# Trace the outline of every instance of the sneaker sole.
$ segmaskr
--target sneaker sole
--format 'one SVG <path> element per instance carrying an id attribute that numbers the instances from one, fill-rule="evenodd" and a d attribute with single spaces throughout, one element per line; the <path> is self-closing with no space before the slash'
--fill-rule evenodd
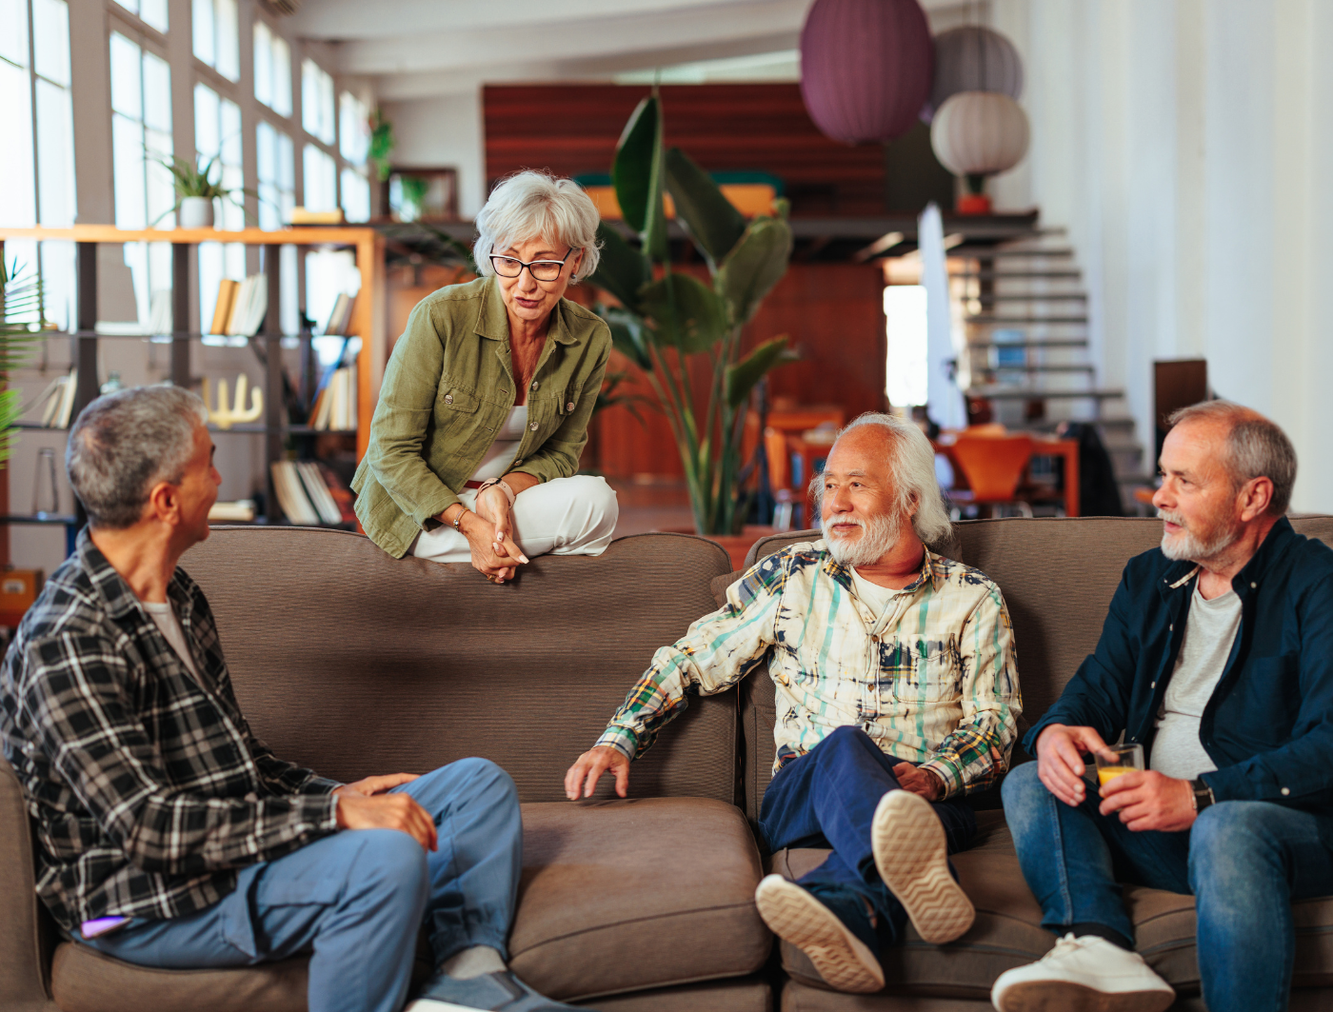
<path id="1" fill-rule="evenodd" d="M 885 981 L 878 959 L 833 913 L 806 890 L 775 875 L 769 875 L 757 887 L 755 900 L 761 917 L 773 932 L 805 953 L 826 983 L 841 992 L 870 993 L 883 989 Z"/>
<path id="2" fill-rule="evenodd" d="M 884 883 L 902 904 L 918 934 L 929 944 L 942 944 L 953 941 L 965 933 L 975 921 L 975 907 L 949 872 L 944 828 L 928 801 L 904 790 L 893 790 L 884 795 L 876 809 L 872 823 L 872 848 L 877 868 Z"/>
<path id="3" fill-rule="evenodd" d="M 1046 980 L 1017 983 L 1008 987 L 995 1003 L 1000 1012 L 1165 1012 L 1175 1001 L 1175 993 L 1156 990 L 1108 993 L 1071 982 Z"/>

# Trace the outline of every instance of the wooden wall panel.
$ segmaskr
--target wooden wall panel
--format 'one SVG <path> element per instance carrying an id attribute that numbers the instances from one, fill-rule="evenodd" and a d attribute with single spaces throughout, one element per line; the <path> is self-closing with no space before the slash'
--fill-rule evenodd
<path id="1" fill-rule="evenodd" d="M 874 215 L 884 213 L 885 155 L 881 145 L 846 146 L 823 136 L 808 117 L 796 83 L 669 85 L 661 88 L 668 144 L 681 147 L 707 171 L 761 170 L 784 179 L 794 214 Z M 638 102 L 650 92 L 647 86 L 543 84 L 484 88 L 486 171 L 489 182 L 523 168 L 545 168 L 561 176 L 609 172 L 619 135 Z"/>

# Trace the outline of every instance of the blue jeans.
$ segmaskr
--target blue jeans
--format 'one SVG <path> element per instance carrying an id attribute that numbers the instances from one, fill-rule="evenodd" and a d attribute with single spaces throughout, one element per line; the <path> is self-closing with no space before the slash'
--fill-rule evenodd
<path id="1" fill-rule="evenodd" d="M 397 830 L 339 831 L 282 858 L 248 867 L 239 872 L 236 889 L 217 904 L 197 914 L 169 920 L 135 920 L 120 931 L 82 942 L 130 964 L 177 969 L 249 966 L 311 951 L 307 1005 L 311 1012 L 400 1012 L 406 999 L 419 929 L 426 924 L 437 965 L 465 947 L 490 945 L 507 958 L 506 939 L 515 905 L 521 865 L 522 830 L 516 791 L 511 777 L 489 760 L 471 758 L 452 763 L 393 790 L 413 796 L 438 826 L 438 852 L 428 854 L 414 838 Z"/>
<path id="2" fill-rule="evenodd" d="M 1333 894 L 1333 856 L 1320 840 L 1316 815 L 1267 802 L 1225 801 L 1206 808 L 1188 832 L 1129 831 L 1117 817 L 1098 814 L 1099 797 L 1091 788 L 1082 804 L 1073 808 L 1056 799 L 1038 779 L 1036 761 L 1014 768 L 1003 784 L 1004 807 L 1024 875 L 1043 910 L 1043 927 L 1058 934 L 1074 924 L 1100 924 L 1133 941 L 1134 933 L 1117 881 L 1196 896 L 1197 949 L 1204 999 L 1211 1012 L 1263 1012 L 1287 1009 L 1296 939 L 1290 901 Z"/>
<path id="3" fill-rule="evenodd" d="M 906 925 L 906 912 L 880 879 L 871 849 L 871 825 L 875 809 L 886 791 L 902 789 L 890 769 L 901 761 L 885 754 L 861 728 L 846 726 L 835 729 L 813 749 L 783 766 L 774 776 L 764 796 L 758 825 L 769 851 L 793 847 L 831 847 L 833 852 L 824 863 L 798 880 L 802 886 L 821 885 L 848 889 L 867 899 L 878 914 L 880 942 L 890 945 L 900 940 Z M 933 804 L 945 830 L 949 854 L 965 850 L 975 833 L 977 823 L 972 808 L 959 798 Z"/>

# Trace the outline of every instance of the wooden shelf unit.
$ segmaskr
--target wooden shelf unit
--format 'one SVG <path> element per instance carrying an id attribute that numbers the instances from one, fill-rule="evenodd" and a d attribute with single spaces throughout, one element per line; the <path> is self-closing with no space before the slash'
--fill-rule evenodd
<path id="1" fill-rule="evenodd" d="M 78 319 L 76 329 L 70 333 L 71 359 L 79 373 L 73 408 L 74 415 L 98 396 L 97 352 L 100 336 L 97 332 L 97 245 L 163 241 L 173 245 L 172 330 L 170 360 L 171 383 L 188 388 L 191 382 L 190 343 L 200 338 L 190 319 L 191 274 L 189 248 L 211 242 L 263 247 L 269 306 L 259 336 L 264 342 L 268 364 L 265 381 L 265 420 L 260 429 L 266 436 L 266 520 L 273 523 L 281 516 L 272 481 L 271 462 L 282 459 L 285 434 L 294 431 L 310 431 L 307 426 L 292 426 L 286 417 L 283 387 L 281 345 L 281 246 L 352 248 L 362 280 L 348 332 L 362 339 L 357 371 L 358 397 L 357 458 L 365 454 L 374 407 L 387 356 L 384 239 L 374 228 L 350 226 L 306 226 L 267 231 L 255 228 L 233 231 L 215 229 L 129 230 L 107 225 L 77 225 L 67 229 L 0 227 L 0 257 L 6 240 L 64 241 L 77 244 Z"/>

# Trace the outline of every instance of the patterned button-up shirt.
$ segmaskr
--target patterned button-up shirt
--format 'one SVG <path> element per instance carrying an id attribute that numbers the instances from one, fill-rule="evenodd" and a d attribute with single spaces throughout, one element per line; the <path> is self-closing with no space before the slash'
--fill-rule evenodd
<path id="1" fill-rule="evenodd" d="M 201 676 L 196 682 L 127 584 L 84 531 L 75 554 L 55 572 L 22 623 L 0 669 L 0 737 L 5 757 L 21 781 L 37 840 L 37 891 L 58 922 L 69 931 L 85 920 L 110 915 L 163 919 L 188 915 L 216 903 L 234 888 L 236 869 L 282 856 L 336 829 L 336 783 L 278 759 L 251 732 L 234 697 L 211 611 L 200 588 L 178 568 L 167 593 Z"/>
<path id="2" fill-rule="evenodd" d="M 892 598 L 886 610 L 878 615 L 857 595 L 850 571 L 833 560 L 823 541 L 793 545 L 762 560 L 728 589 L 727 605 L 695 622 L 680 641 L 657 651 L 647 672 L 631 691 L 596 744 L 615 747 L 632 759 L 647 749 L 660 729 L 687 706 L 686 690 L 709 694 L 727 689 L 766 661 L 777 690 L 776 768 L 814 748 L 834 727 L 859 726 L 889 755 L 924 766 L 941 776 L 948 796 L 981 790 L 995 783 L 1008 765 L 1021 707 L 1010 619 L 998 587 L 980 571 L 926 551 L 919 577 Z"/>

